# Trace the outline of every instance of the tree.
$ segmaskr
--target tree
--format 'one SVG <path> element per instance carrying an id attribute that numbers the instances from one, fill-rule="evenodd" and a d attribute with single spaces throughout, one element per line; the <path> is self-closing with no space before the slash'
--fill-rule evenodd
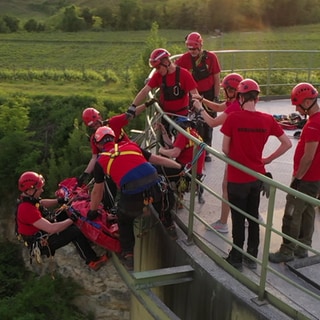
<path id="1" fill-rule="evenodd" d="M 70 6 L 65 9 L 61 25 L 61 30 L 67 32 L 75 32 L 80 31 L 86 29 L 86 24 L 83 18 L 79 17 L 75 6 Z"/>
<path id="2" fill-rule="evenodd" d="M 30 19 L 24 24 L 23 28 L 28 32 L 36 32 L 38 28 L 38 24 L 35 19 Z"/>
<path id="3" fill-rule="evenodd" d="M 6 24 L 10 31 L 11 32 L 17 32 L 19 30 L 19 26 L 20 20 L 17 18 L 11 16 L 5 15 L 3 18 L 3 20 Z"/>
<path id="4" fill-rule="evenodd" d="M 166 48 L 166 40 L 160 37 L 158 33 L 159 25 L 155 22 L 151 26 L 150 36 L 147 38 L 145 48 L 141 56 L 140 60 L 133 68 L 133 93 L 136 94 L 138 89 L 139 90 L 144 86 L 145 80 L 147 76 L 151 70 L 149 64 L 149 59 L 151 52 L 155 49 L 159 47 Z"/>

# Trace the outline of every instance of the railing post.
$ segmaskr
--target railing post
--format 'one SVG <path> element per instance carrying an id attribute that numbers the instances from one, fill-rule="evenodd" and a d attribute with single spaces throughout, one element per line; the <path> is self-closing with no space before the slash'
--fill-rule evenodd
<path id="1" fill-rule="evenodd" d="M 196 162 L 192 165 L 192 169 L 191 171 L 192 175 L 190 191 L 190 205 L 189 210 L 188 227 L 187 242 L 190 243 L 193 241 L 192 236 L 193 233 L 194 217 L 195 197 L 195 195 L 194 197 L 196 190 L 196 182 L 197 162 Z M 195 143 L 193 150 L 193 159 L 194 159 L 197 152 L 197 147 L 198 147 Z"/>
<path id="2" fill-rule="evenodd" d="M 270 188 L 270 194 L 268 204 L 265 235 L 263 250 L 262 255 L 262 261 L 260 281 L 258 293 L 258 300 L 261 301 L 264 299 L 266 283 L 267 273 L 267 268 L 270 249 L 271 237 L 271 231 L 273 219 L 273 215 L 275 206 L 276 187 L 275 187 L 271 185 Z"/>

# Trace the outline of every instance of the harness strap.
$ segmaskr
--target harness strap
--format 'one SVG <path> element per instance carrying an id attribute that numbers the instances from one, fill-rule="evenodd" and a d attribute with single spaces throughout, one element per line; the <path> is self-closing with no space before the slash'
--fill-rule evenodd
<path id="1" fill-rule="evenodd" d="M 116 145 L 115 143 L 114 152 L 103 152 L 99 154 L 102 155 L 106 155 L 110 157 L 110 158 L 107 164 L 106 172 L 109 177 L 110 175 L 111 167 L 113 162 L 115 158 L 121 155 L 142 155 L 142 153 L 137 151 L 127 150 L 129 151 L 119 151 L 119 147 L 117 143 Z"/>
<path id="2" fill-rule="evenodd" d="M 194 146 L 194 143 L 190 138 L 189 141 L 186 145 L 185 148 L 189 148 Z M 201 136 L 195 131 L 193 131 L 194 137 L 195 137 L 202 142 L 203 140 Z M 189 127 L 185 130 L 190 134 L 191 134 L 191 131 Z"/>
<path id="3" fill-rule="evenodd" d="M 153 183 L 153 181 L 155 185 L 158 182 L 159 178 L 157 172 L 155 172 L 151 174 L 143 177 L 139 179 L 134 180 L 124 184 L 121 188 L 122 192 L 128 193 L 146 185 L 149 185 Z"/>

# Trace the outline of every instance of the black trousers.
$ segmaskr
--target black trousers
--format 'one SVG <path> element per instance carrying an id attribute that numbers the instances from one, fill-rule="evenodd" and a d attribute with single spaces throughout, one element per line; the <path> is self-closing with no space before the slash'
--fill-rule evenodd
<path id="1" fill-rule="evenodd" d="M 256 181 L 247 183 L 234 183 L 228 182 L 227 191 L 228 189 L 228 198 L 231 203 L 248 214 L 257 219 L 259 216 L 259 210 L 261 186 L 261 181 L 257 180 Z M 242 249 L 245 241 L 245 221 L 246 217 L 235 209 L 231 208 L 232 228 L 233 243 Z M 247 252 L 257 258 L 259 242 L 259 224 L 249 219 L 248 220 L 249 225 L 248 229 Z M 237 250 L 233 248 L 230 252 L 230 255 L 233 261 L 238 262 L 242 262 L 242 254 Z"/>
<path id="2" fill-rule="evenodd" d="M 144 199 L 151 196 L 153 199 L 152 205 L 159 214 L 159 218 L 165 227 L 169 227 L 174 223 L 171 215 L 171 211 L 175 203 L 174 195 L 171 189 L 167 189 L 167 192 L 162 192 L 159 186 L 155 185 L 147 191 L 132 195 L 128 195 L 121 193 L 118 205 L 118 223 L 121 247 L 124 254 L 129 253 L 133 253 L 135 243 L 134 228 L 134 220 L 143 214 L 143 209 L 145 206 Z"/>
<path id="3" fill-rule="evenodd" d="M 82 234 L 79 228 L 74 225 L 72 225 L 63 231 L 59 233 L 50 235 L 48 239 L 48 245 L 50 250 L 49 254 L 54 255 L 55 251 L 60 248 L 72 242 L 75 246 L 81 258 L 85 260 L 87 264 L 88 263 L 95 260 L 97 256 L 94 250 L 92 249 L 90 244 L 86 237 Z M 45 250 L 45 247 L 42 249 Z"/>

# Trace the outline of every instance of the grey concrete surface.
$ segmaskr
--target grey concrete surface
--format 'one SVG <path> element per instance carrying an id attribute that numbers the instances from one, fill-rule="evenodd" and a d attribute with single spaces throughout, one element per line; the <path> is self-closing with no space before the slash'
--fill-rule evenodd
<path id="1" fill-rule="evenodd" d="M 296 303 L 298 309 L 301 308 L 305 314 L 309 314 L 311 319 L 319 319 L 320 311 L 320 305 L 317 299 L 307 299 L 291 286 L 281 279 L 268 272 L 268 285 L 288 299 L 288 303 Z M 265 167 L 268 171 L 272 172 L 274 180 L 288 186 L 291 181 L 293 156 L 298 140 L 292 138 L 295 131 L 287 130 L 286 133 L 291 139 L 292 143 L 292 148 L 283 155 Z M 210 186 L 217 194 L 221 194 L 221 185 L 225 164 L 220 160 L 216 158 L 212 158 L 212 162 L 206 163 L 205 174 L 206 176 L 204 182 Z M 211 223 L 217 220 L 220 216 L 220 201 L 209 194 L 205 192 L 205 204 L 196 204 L 195 210 L 206 222 Z M 199 221 L 195 221 L 194 229 L 199 234 L 214 247 L 214 250 L 221 253 L 221 256 L 227 256 L 231 246 L 213 232 L 206 230 L 203 224 Z M 291 105 L 290 100 L 260 101 L 257 106 L 257 110 L 271 114 L 283 114 L 287 115 L 295 111 L 295 107 Z M 277 193 L 273 223 L 274 228 L 281 231 L 282 221 L 286 194 L 280 191 Z M 272 267 L 301 284 L 318 295 L 320 295 L 320 291 L 316 289 L 300 278 L 294 273 L 284 264 L 272 264 Z M 315 223 L 315 229 L 312 247 L 320 251 L 320 218 L 319 209 L 317 208 Z M 212 147 L 217 151 L 221 151 L 222 139 L 222 135 L 219 127 L 214 129 L 214 134 L 212 143 Z M 267 143 L 264 152 L 265 156 L 277 147 L 278 142 L 276 138 L 271 138 Z M 272 233 L 271 244 L 271 251 L 277 251 L 281 243 L 281 237 Z M 266 220 L 267 208 L 267 201 L 265 197 L 262 197 L 260 207 L 261 216 Z M 320 279 L 320 263 L 318 268 L 313 266 L 310 277 L 316 279 Z M 257 271 L 244 270 L 245 273 L 259 281 L 260 271 L 259 266 Z M 259 258 L 261 258 L 261 253 L 263 246 L 265 233 L 263 226 L 260 229 L 260 247 Z M 231 231 L 231 220 L 229 215 L 228 225 L 229 227 L 229 232 L 223 235 L 232 242 Z M 186 210 L 179 210 L 177 214 L 182 220 L 187 219 L 187 214 Z M 188 205 L 189 199 L 188 193 L 184 198 L 184 202 Z"/>

